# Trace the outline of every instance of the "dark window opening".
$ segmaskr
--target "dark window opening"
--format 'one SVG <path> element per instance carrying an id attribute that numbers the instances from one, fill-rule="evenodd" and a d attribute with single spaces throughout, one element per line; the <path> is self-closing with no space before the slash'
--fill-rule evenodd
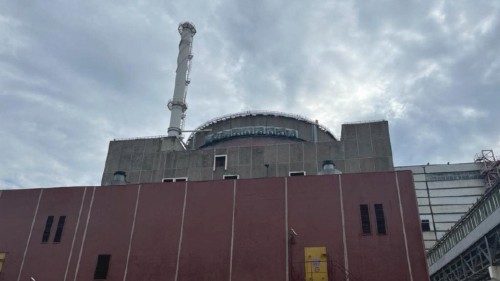
<path id="1" fill-rule="evenodd" d="M 424 220 L 421 220 L 421 227 L 423 232 L 426 232 L 431 231 L 430 226 L 430 221 L 426 219 L 422 219 Z"/>
<path id="2" fill-rule="evenodd" d="M 48 216 L 46 222 L 44 232 L 43 231 L 42 243 L 44 243 L 48 242 L 50 235 L 52 224 L 53 224 L 54 216 Z"/>
<path id="3" fill-rule="evenodd" d="M 383 205 L 381 204 L 376 204 L 374 205 L 375 209 L 375 213 L 377 226 L 377 230 L 378 234 L 386 234 L 386 226 L 384 214 Z"/>
<path id="4" fill-rule="evenodd" d="M 237 175 L 223 175 L 223 179 L 228 180 L 234 179 L 238 179 L 240 177 Z"/>
<path id="5" fill-rule="evenodd" d="M 161 182 L 174 182 L 174 179 L 172 178 L 165 178 L 161 180 L 163 181 Z"/>
<path id="6" fill-rule="evenodd" d="M 294 172 L 289 172 L 289 176 L 303 176 L 305 175 L 305 171 L 298 171 Z"/>
<path id="7" fill-rule="evenodd" d="M 95 269 L 94 278 L 95 279 L 106 279 L 109 267 L 109 264 L 111 255 L 105 254 L 103 255 L 98 255 L 97 264 Z"/>
<path id="8" fill-rule="evenodd" d="M 215 156 L 214 169 L 214 170 L 218 168 L 226 168 L 226 155 L 222 155 L 220 156 Z"/>
<path id="9" fill-rule="evenodd" d="M 66 216 L 60 216 L 59 218 L 57 227 L 55 235 L 53 242 L 57 243 L 61 241 L 61 237 L 63 232 Z"/>
<path id="10" fill-rule="evenodd" d="M 367 204 L 363 204 L 361 205 L 360 206 L 360 212 L 362 228 L 362 233 L 365 234 L 371 234 L 370 218 L 369 217 L 368 205 Z"/>
<path id="11" fill-rule="evenodd" d="M 187 178 L 177 178 L 176 177 L 175 182 L 183 182 L 187 181 Z"/>

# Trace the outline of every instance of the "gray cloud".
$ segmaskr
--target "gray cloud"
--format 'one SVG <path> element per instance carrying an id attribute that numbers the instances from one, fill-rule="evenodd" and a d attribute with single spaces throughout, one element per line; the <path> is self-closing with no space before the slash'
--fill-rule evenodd
<path id="1" fill-rule="evenodd" d="M 308 116 L 328 126 L 339 136 L 342 122 L 377 119 L 389 119 L 395 162 L 400 165 L 447 162 L 469 162 L 480 149 L 493 148 L 500 154 L 499 98 L 500 78 L 500 4 L 496 1 L 311 1 L 210 1 L 130 3 L 126 4 L 87 0 L 78 4 L 58 1 L 40 3 L 17 1 L 0 2 L 0 70 L 0 176 L 0 187 L 26 187 L 98 184 L 105 159 L 108 141 L 114 138 L 165 134 L 169 116 L 165 106 L 173 91 L 178 39 L 176 25 L 186 19 L 194 22 L 199 30 L 195 37 L 192 82 L 189 90 L 187 127 L 192 128 L 213 117 L 242 110 L 257 109 L 279 110 Z"/>

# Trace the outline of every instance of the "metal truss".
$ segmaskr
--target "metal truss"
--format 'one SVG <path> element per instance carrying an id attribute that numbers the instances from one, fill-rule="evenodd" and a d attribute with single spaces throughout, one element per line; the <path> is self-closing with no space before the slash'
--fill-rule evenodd
<path id="1" fill-rule="evenodd" d="M 488 267 L 494 265 L 500 265 L 500 225 L 497 225 L 496 227 L 461 254 L 437 272 L 431 276 L 431 281 L 477 281 L 490 280 L 488 271 Z"/>
<path id="2" fill-rule="evenodd" d="M 484 178 L 485 184 L 487 188 L 492 188 L 500 179 L 500 160 L 496 160 L 493 150 L 482 150 L 480 154 L 477 154 L 475 158 L 475 162 L 481 166 L 481 174 Z"/>

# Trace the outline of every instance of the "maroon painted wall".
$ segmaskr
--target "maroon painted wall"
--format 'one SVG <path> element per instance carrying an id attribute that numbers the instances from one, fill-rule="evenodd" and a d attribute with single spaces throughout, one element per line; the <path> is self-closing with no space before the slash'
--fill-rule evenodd
<path id="1" fill-rule="evenodd" d="M 328 252 L 330 280 L 345 280 L 347 271 L 352 280 L 412 280 L 428 280 L 422 239 L 411 173 L 407 171 L 366 173 L 325 176 L 314 176 L 221 181 L 164 183 L 105 187 L 82 187 L 2 191 L 0 195 L 0 252 L 7 252 L 7 258 L 0 276 L 0 281 L 27 280 L 32 276 L 39 280 L 92 280 L 98 254 L 111 254 L 111 259 L 107 280 L 290 280 L 304 280 L 304 247 L 325 246 Z M 377 235 L 373 204 L 384 204 L 387 235 Z M 362 235 L 359 208 L 360 204 L 369 204 L 372 235 Z M 61 243 L 52 243 L 58 220 L 61 215 L 67 216 Z M 55 216 L 49 243 L 41 243 L 46 218 L 50 215 Z M 291 227 L 298 235 L 292 245 L 288 243 L 288 231 Z"/>

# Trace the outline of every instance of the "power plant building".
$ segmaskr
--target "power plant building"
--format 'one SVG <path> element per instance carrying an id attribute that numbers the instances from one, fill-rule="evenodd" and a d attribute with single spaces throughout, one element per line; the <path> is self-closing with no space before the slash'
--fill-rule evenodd
<path id="1" fill-rule="evenodd" d="M 479 164 L 473 162 L 471 163 L 445 164 L 421 165 L 396 167 L 396 170 L 411 170 L 413 174 L 414 185 L 418 202 L 424 240 L 426 250 L 429 250 L 472 206 L 484 193 L 486 189 L 484 177 L 481 173 L 481 168 Z"/>
<path id="2" fill-rule="evenodd" d="M 185 144 L 175 138 L 165 137 L 111 141 L 101 185 L 109 185 L 113 183 L 113 176 L 116 171 L 124 171 L 127 175 L 127 183 L 157 182 L 179 180 L 197 181 L 223 179 L 230 176 L 242 179 L 297 175 L 316 175 L 322 172 L 324 161 L 332 161 L 338 171 L 347 173 L 385 171 L 393 170 L 392 155 L 387 121 L 342 125 L 342 133 L 340 141 L 324 127 L 302 117 L 275 112 L 245 112 L 215 119 L 203 125 L 193 133 Z"/>
<path id="3" fill-rule="evenodd" d="M 182 137 L 187 107 L 186 98 L 195 28 L 191 23 L 182 23 L 179 27 L 181 38 L 173 99 L 167 104 L 172 113 L 166 137 L 111 140 L 100 186 L 0 191 L 0 281 L 41 280 L 175 280 L 227 280 L 238 281 L 271 280 L 294 281 L 360 280 L 381 281 L 429 281 L 419 214 L 433 202 L 425 205 L 421 198 L 431 197 L 428 174 L 440 171 L 425 171 L 422 184 L 415 189 L 411 167 L 394 170 L 388 123 L 384 121 L 343 124 L 341 134 L 338 138 L 317 122 L 304 117 L 277 112 L 251 111 L 218 117 L 198 126 L 185 141 Z M 438 222 L 437 213 L 430 217 L 434 224 Z"/>

